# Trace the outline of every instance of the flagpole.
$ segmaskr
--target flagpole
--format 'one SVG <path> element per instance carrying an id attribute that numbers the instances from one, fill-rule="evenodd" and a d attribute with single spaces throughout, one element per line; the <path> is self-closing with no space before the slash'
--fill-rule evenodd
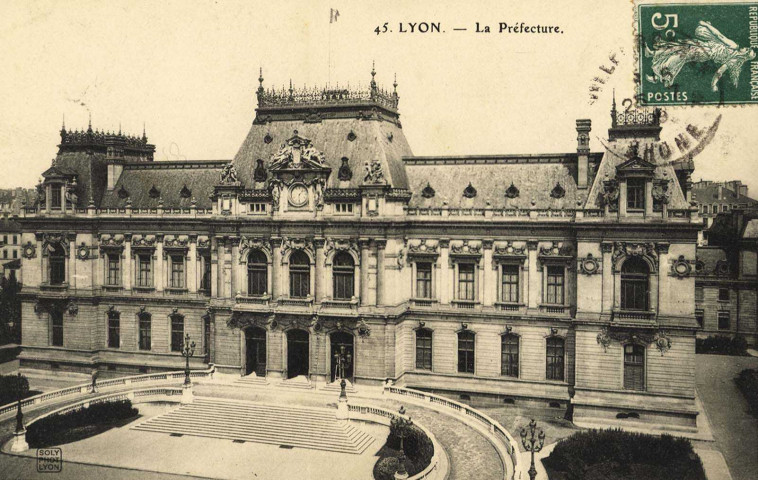
<path id="1" fill-rule="evenodd" d="M 331 75 L 331 35 L 332 17 L 331 8 L 330 11 L 330 19 L 328 33 L 328 84 L 328 88 L 332 88 L 330 87 Z"/>

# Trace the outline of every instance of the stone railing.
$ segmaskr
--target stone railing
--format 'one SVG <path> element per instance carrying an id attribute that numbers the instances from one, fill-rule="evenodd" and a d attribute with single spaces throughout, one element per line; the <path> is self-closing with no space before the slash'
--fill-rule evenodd
<path id="1" fill-rule="evenodd" d="M 442 479 L 447 477 L 448 469 L 447 462 L 441 461 L 441 455 L 444 455 L 442 448 L 432 433 L 422 425 L 414 422 L 413 425 L 418 428 L 429 438 L 433 445 L 434 452 L 432 457 L 428 466 L 415 475 L 408 477 L 408 480 L 437 479 Z M 356 405 L 348 403 L 348 409 L 351 413 L 351 419 L 367 419 L 367 417 L 376 416 L 382 417 L 384 421 L 378 423 L 383 423 L 389 425 L 393 418 L 398 417 L 410 420 L 409 416 L 403 415 L 380 407 L 372 406 Z"/>
<path id="2" fill-rule="evenodd" d="M 180 380 L 184 378 L 184 371 L 174 371 L 168 372 L 121 377 L 99 381 L 95 384 L 98 390 L 107 389 L 123 386 L 148 383 L 149 382 L 164 382 L 174 380 Z M 52 401 L 56 401 L 72 395 L 90 393 L 92 384 L 89 382 L 73 386 L 32 396 L 21 401 L 22 408 L 26 408 L 40 405 Z M 215 366 L 211 365 L 207 370 L 195 370 L 190 373 L 191 378 L 211 378 L 215 370 Z M 9 414 L 15 413 L 17 406 L 17 401 L 0 407 L 0 418 Z"/>
<path id="3" fill-rule="evenodd" d="M 446 207 L 405 207 L 405 213 L 409 216 L 438 217 L 484 217 L 499 221 L 506 221 L 517 220 L 521 221 L 530 219 L 543 221 L 547 219 L 552 219 L 564 221 L 573 219 L 576 215 L 576 209 L 528 209 L 506 208 L 468 208 Z"/>
<path id="4" fill-rule="evenodd" d="M 518 443 L 502 425 L 487 415 L 467 405 L 439 396 L 412 389 L 385 384 L 384 392 L 404 397 L 417 402 L 427 402 L 444 410 L 454 412 L 472 420 L 474 424 L 479 426 L 481 432 L 486 432 L 491 442 L 498 452 L 502 459 L 505 473 L 504 480 L 520 480 L 522 476 L 521 468 L 519 462 L 520 449 Z M 508 472 L 506 459 L 510 459 L 512 466 L 512 471 Z"/>

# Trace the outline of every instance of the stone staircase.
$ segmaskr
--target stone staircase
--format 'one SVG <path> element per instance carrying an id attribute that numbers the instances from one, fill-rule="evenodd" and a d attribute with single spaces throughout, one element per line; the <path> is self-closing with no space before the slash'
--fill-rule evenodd
<path id="1" fill-rule="evenodd" d="M 158 415 L 132 427 L 136 430 L 172 434 L 227 439 L 239 442 L 253 442 L 279 445 L 285 448 L 295 447 L 361 455 L 374 441 L 374 437 L 357 428 L 353 423 L 335 420 L 335 410 L 316 408 L 272 405 L 233 400 L 196 397 L 193 403 L 184 405 L 164 414 Z"/>
<path id="2" fill-rule="evenodd" d="M 286 379 L 277 384 L 277 386 L 285 388 L 290 388 L 306 390 L 311 390 L 315 388 L 314 384 L 305 376 L 301 375 L 290 379 Z"/>
<path id="3" fill-rule="evenodd" d="M 341 389 L 340 382 L 338 379 L 337 381 L 326 384 L 325 386 L 320 389 L 323 391 L 340 393 Z M 357 391 L 350 381 L 346 379 L 346 387 L 345 389 L 347 394 L 353 394 L 357 393 Z"/>
<path id="4" fill-rule="evenodd" d="M 270 385 L 266 377 L 260 377 L 253 373 L 252 374 L 242 377 L 235 379 L 233 383 L 238 385 L 255 386 L 265 386 Z"/>

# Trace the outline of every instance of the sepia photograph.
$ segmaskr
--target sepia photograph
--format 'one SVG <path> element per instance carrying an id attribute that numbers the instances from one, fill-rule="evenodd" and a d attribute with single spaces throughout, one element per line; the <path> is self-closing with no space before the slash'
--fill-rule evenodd
<path id="1" fill-rule="evenodd" d="M 758 0 L 456 1 L 238 0 L 5 0 L 0 3 L 0 168 L 0 480 L 222 480 L 755 480 L 758 471 Z"/>

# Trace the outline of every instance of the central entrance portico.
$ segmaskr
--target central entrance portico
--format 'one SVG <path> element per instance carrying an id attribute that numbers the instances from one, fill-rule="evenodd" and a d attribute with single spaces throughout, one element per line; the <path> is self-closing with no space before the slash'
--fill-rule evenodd
<path id="1" fill-rule="evenodd" d="M 246 359 L 245 370 L 245 374 L 249 375 L 254 372 L 257 376 L 262 377 L 266 376 L 266 331 L 260 327 L 252 326 L 245 330 Z"/>

